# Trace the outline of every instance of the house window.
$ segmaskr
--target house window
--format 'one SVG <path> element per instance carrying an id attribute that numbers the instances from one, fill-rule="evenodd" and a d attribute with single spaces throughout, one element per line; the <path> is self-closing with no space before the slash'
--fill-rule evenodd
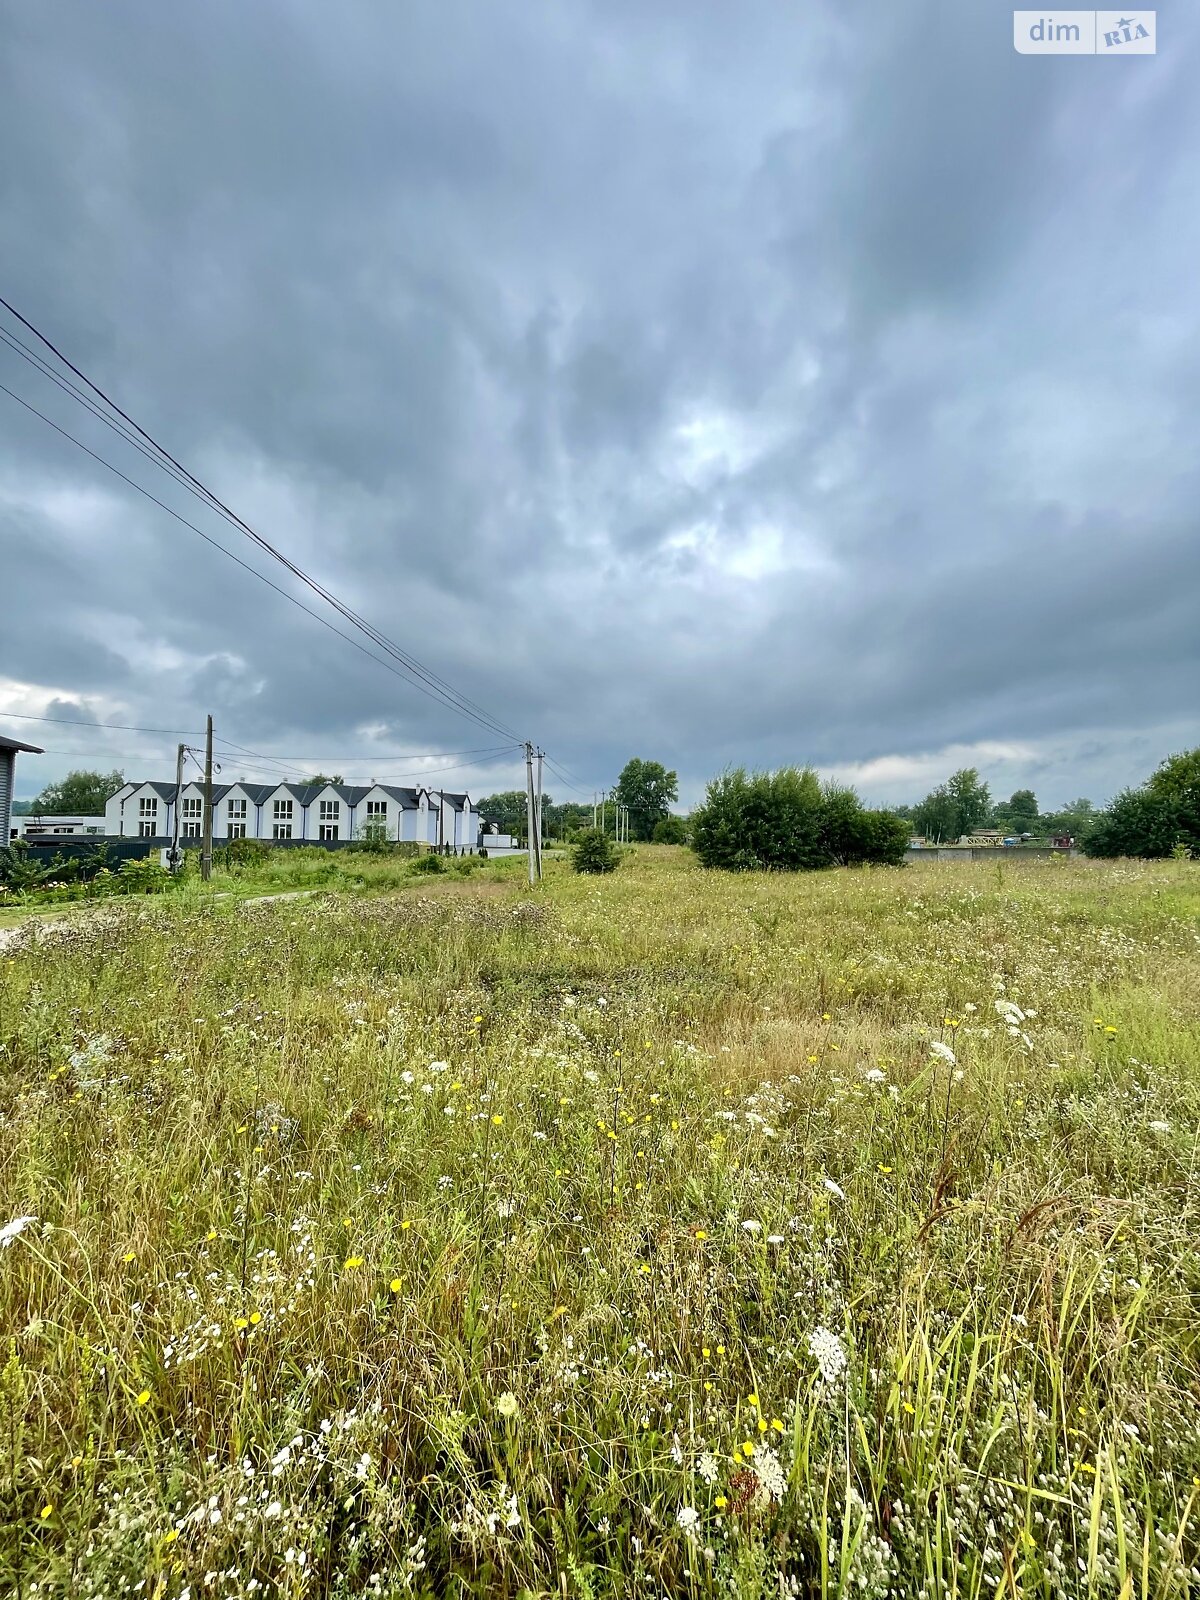
<path id="1" fill-rule="evenodd" d="M 157 829 L 154 821 L 141 820 L 139 824 L 139 837 L 155 837 Z"/>
<path id="2" fill-rule="evenodd" d="M 201 837 L 201 822 L 193 820 L 187 820 L 183 822 L 182 832 L 184 838 L 197 839 Z"/>
<path id="3" fill-rule="evenodd" d="M 247 815 L 247 801 L 243 799 L 230 799 L 227 803 L 227 813 L 230 820 L 239 819 L 245 819 Z"/>
<path id="4" fill-rule="evenodd" d="M 200 819 L 202 815 L 202 800 L 198 797 L 185 797 L 182 802 L 182 817 Z"/>
<path id="5" fill-rule="evenodd" d="M 322 841 L 337 840 L 339 836 L 339 825 L 336 823 L 319 823 L 318 839 Z"/>
<path id="6" fill-rule="evenodd" d="M 292 827 L 291 823 L 277 823 L 273 824 L 273 838 L 277 840 L 282 839 L 290 839 L 292 836 Z"/>
<path id="7" fill-rule="evenodd" d="M 366 801 L 366 817 L 371 818 L 386 819 L 387 801 Z"/>
<path id="8" fill-rule="evenodd" d="M 247 829 L 246 823 L 247 811 L 247 803 L 245 799 L 229 799 L 227 803 L 227 837 L 231 839 L 246 837 Z"/>
<path id="9" fill-rule="evenodd" d="M 157 817 L 158 807 L 158 799 L 153 797 L 142 797 L 139 801 L 139 816 L 143 819 Z"/>
<path id="10" fill-rule="evenodd" d="M 321 821 L 337 821 L 339 817 L 339 802 L 335 800 L 320 800 L 319 805 L 319 817 Z"/>
<path id="11" fill-rule="evenodd" d="M 240 822 L 230 821 L 228 825 L 228 839 L 238 839 L 246 837 L 246 822 Z"/>
<path id="12" fill-rule="evenodd" d="M 291 799 L 282 800 L 278 799 L 273 802 L 273 812 L 274 818 L 277 823 L 286 821 L 290 822 L 293 816 L 293 803 Z M 291 837 L 290 832 L 285 837 Z"/>

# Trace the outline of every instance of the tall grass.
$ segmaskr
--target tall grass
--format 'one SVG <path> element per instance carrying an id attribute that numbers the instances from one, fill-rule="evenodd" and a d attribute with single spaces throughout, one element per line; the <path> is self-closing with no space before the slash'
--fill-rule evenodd
<path id="1" fill-rule="evenodd" d="M 0 1251 L 0 1585 L 19 1595 L 665 1595 L 1183 1596 L 1200 1594 L 1200 1253 L 1196 1225 L 1200 1166 L 1200 882 L 1188 864 L 1004 863 L 779 878 L 706 876 L 682 852 L 642 850 L 609 879 L 581 878 L 554 864 L 540 893 L 497 873 L 376 898 L 120 905 L 31 931 L 0 954 L 0 1221 L 33 1216 Z"/>

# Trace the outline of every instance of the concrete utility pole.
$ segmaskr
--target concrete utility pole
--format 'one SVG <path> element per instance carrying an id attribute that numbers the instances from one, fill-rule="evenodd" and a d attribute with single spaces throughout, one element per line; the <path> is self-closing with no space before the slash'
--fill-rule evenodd
<path id="1" fill-rule="evenodd" d="M 543 773 L 543 753 L 539 748 L 537 752 L 537 776 L 535 814 L 536 824 L 537 858 L 537 874 L 539 881 L 543 875 L 542 847 L 543 841 L 542 805 Z"/>
<path id="2" fill-rule="evenodd" d="M 525 807 L 526 853 L 530 859 L 530 887 L 538 881 L 538 859 L 534 853 L 533 830 L 538 824 L 533 803 L 533 747 L 526 738 L 525 745 Z"/>
<path id="3" fill-rule="evenodd" d="M 213 718 L 208 714 L 206 725 L 206 738 L 203 813 L 203 833 L 201 859 L 201 878 L 206 882 L 211 879 L 213 831 Z"/>
<path id="4" fill-rule="evenodd" d="M 182 853 L 180 849 L 182 791 L 184 764 L 187 747 L 182 743 L 177 746 L 177 761 L 172 842 L 168 855 L 168 865 L 172 874 L 178 874 L 182 865 Z"/>

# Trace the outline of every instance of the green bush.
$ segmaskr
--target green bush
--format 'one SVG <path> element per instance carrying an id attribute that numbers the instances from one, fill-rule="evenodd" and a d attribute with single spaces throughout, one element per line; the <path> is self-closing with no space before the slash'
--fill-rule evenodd
<path id="1" fill-rule="evenodd" d="M 414 873 L 433 875 L 445 873 L 446 869 L 442 856 L 431 852 L 420 857 L 413 863 L 410 870 Z"/>
<path id="2" fill-rule="evenodd" d="M 1082 846 L 1089 857 L 1114 857 L 1169 858 L 1181 849 L 1193 858 L 1200 858 L 1200 748 L 1165 760 L 1142 788 L 1122 791 L 1102 815 Z"/>
<path id="3" fill-rule="evenodd" d="M 656 844 L 675 845 L 686 845 L 690 836 L 686 819 L 673 815 L 661 819 L 655 824 L 652 834 L 652 842 Z"/>
<path id="4" fill-rule="evenodd" d="M 607 835 L 598 829 L 587 829 L 580 833 L 572 857 L 574 870 L 579 873 L 602 874 L 614 871 L 619 864 L 619 853 Z"/>
<path id="5" fill-rule="evenodd" d="M 813 768 L 784 768 L 774 772 L 748 775 L 743 768 L 726 772 L 709 784 L 704 803 L 691 816 L 691 843 L 704 866 L 729 870 L 816 870 L 836 865 L 898 864 L 903 858 L 908 836 L 907 825 L 891 813 L 865 810 L 852 790 L 834 786 L 822 787 Z"/>
<path id="6" fill-rule="evenodd" d="M 268 862 L 272 854 L 272 846 L 269 841 L 246 837 L 229 840 L 221 852 L 226 868 L 231 871 L 238 871 L 249 868 L 260 868 Z"/>

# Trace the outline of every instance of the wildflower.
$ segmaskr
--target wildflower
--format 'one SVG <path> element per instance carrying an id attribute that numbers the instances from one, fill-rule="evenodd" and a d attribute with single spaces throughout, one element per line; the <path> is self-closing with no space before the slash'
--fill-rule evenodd
<path id="1" fill-rule="evenodd" d="M 402 1280 L 398 1278 L 391 1279 L 390 1288 L 393 1293 L 399 1293 L 402 1288 Z"/>
<path id="2" fill-rule="evenodd" d="M 848 1364 L 847 1356 L 840 1341 L 834 1333 L 820 1325 L 809 1334 L 808 1343 L 810 1353 L 817 1362 L 822 1382 L 831 1387 L 841 1379 Z"/>
<path id="3" fill-rule="evenodd" d="M 1170 1123 L 1163 1120 L 1156 1119 L 1149 1123 L 1149 1130 L 1157 1134 L 1166 1134 L 1171 1131 L 1171 1127 Z"/>
<path id="4" fill-rule="evenodd" d="M 930 1053 L 952 1066 L 957 1065 L 957 1059 L 953 1050 L 947 1045 L 939 1041 L 931 1041 L 929 1047 Z"/>
<path id="5" fill-rule="evenodd" d="M 823 1187 L 839 1201 L 845 1201 L 846 1197 L 842 1188 L 832 1179 L 825 1177 L 823 1180 Z"/>
<path id="6" fill-rule="evenodd" d="M 344 1270 L 354 1270 L 364 1265 L 364 1258 L 361 1256 L 349 1256 L 344 1263 Z"/>
<path id="7" fill-rule="evenodd" d="M 50 1517 L 54 1510 L 53 1504 L 46 1504 L 42 1509 L 40 1513 L 41 1519 L 44 1520 Z"/>
<path id="8" fill-rule="evenodd" d="M 496 1113 L 492 1116 L 491 1120 L 492 1124 L 498 1126 L 503 1124 L 504 1120 L 503 1114 Z"/>
<path id="9" fill-rule="evenodd" d="M 878 1171 L 882 1174 L 887 1175 L 891 1174 L 894 1170 L 892 1166 L 880 1163 L 878 1165 Z"/>
<path id="10" fill-rule="evenodd" d="M 782 1419 L 776 1417 L 772 1419 L 770 1426 L 772 1430 L 780 1434 L 786 1430 Z"/>
<path id="11" fill-rule="evenodd" d="M 748 1404 L 753 1408 L 757 1409 L 759 1405 L 759 1398 L 756 1392 L 752 1392 L 748 1397 Z"/>
<path id="12" fill-rule="evenodd" d="M 715 1457 L 710 1451 L 704 1451 L 698 1459 L 696 1467 L 697 1475 L 705 1482 L 711 1485 L 715 1482 L 718 1475 L 718 1465 Z"/>
<path id="13" fill-rule="evenodd" d="M 877 1067 L 873 1067 L 865 1073 L 865 1082 L 872 1085 L 879 1085 L 886 1082 L 886 1073 L 881 1069 Z"/>
<path id="14" fill-rule="evenodd" d="M 997 999 L 994 1003 L 997 1014 L 1010 1026 L 1016 1026 L 1025 1020 L 1025 1013 L 1014 1003 L 1005 999 Z"/>
<path id="15" fill-rule="evenodd" d="M 699 1514 L 695 1508 L 684 1505 L 678 1510 L 676 1518 L 677 1524 L 685 1534 L 692 1535 L 699 1521 Z"/>
<path id="16" fill-rule="evenodd" d="M 517 1397 L 510 1391 L 504 1391 L 495 1402 L 495 1410 L 506 1419 L 510 1419 L 516 1416 L 519 1408 Z"/>
<path id="17" fill-rule="evenodd" d="M 717 1509 L 724 1509 L 728 1504 L 728 1500 L 726 1496 L 722 1495 L 718 1495 L 715 1499 L 714 1503 Z"/>
<path id="18" fill-rule="evenodd" d="M 753 1456 L 754 1448 L 754 1444 L 750 1441 L 743 1441 L 741 1445 L 742 1454 L 748 1459 Z"/>
<path id="19" fill-rule="evenodd" d="M 136 1398 L 136 1404 L 140 1407 L 145 1405 L 151 1400 L 151 1394 L 148 1389 L 140 1392 Z"/>
<path id="20" fill-rule="evenodd" d="M 762 1444 L 757 1447 L 753 1454 L 753 1466 L 763 1492 L 768 1499 L 778 1503 L 782 1501 L 786 1492 L 787 1483 L 786 1474 L 778 1459 L 766 1445 Z"/>
<path id="21" fill-rule="evenodd" d="M 0 1228 L 0 1248 L 6 1248 L 32 1223 L 37 1221 L 36 1215 L 22 1215 L 14 1218 Z"/>
<path id="22" fill-rule="evenodd" d="M 758 1234 L 761 1230 L 761 1223 L 752 1219 L 742 1221 L 741 1226 L 743 1230 L 752 1235 Z"/>

